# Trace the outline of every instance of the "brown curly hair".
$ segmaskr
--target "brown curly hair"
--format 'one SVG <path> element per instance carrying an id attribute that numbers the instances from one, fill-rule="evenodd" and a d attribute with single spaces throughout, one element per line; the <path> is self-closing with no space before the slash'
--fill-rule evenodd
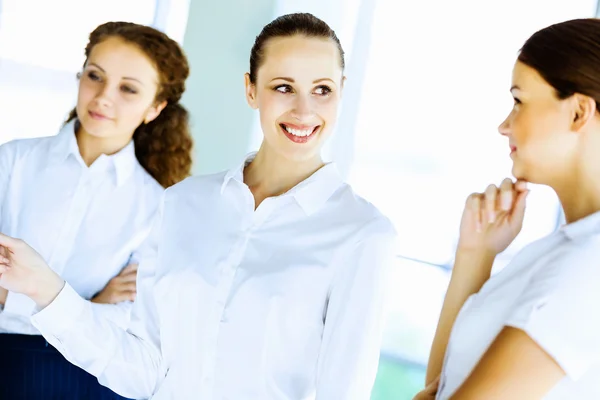
<path id="1" fill-rule="evenodd" d="M 190 175 L 192 163 L 192 154 L 193 141 L 190 133 L 188 112 L 179 102 L 185 90 L 185 82 L 190 73 L 187 59 L 181 47 L 165 34 L 153 28 L 128 22 L 109 22 L 99 26 L 90 34 L 88 43 L 85 49 L 85 66 L 94 46 L 111 37 L 117 37 L 140 48 L 154 63 L 159 75 L 160 82 L 155 101 L 159 103 L 164 101 L 168 103 L 157 118 L 147 124 L 143 123 L 136 129 L 133 136 L 136 157 L 145 170 L 165 188 L 177 183 Z M 70 112 L 66 123 L 77 118 L 77 112 L 75 108 Z"/>

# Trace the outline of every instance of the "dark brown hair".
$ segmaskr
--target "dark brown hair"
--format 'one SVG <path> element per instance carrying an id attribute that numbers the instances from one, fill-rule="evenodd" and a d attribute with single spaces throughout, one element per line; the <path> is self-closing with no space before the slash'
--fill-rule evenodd
<path id="1" fill-rule="evenodd" d="M 191 152 L 193 144 L 189 126 L 189 116 L 187 111 L 179 102 L 185 90 L 185 82 L 190 73 L 187 58 L 178 44 L 163 33 L 153 28 L 128 22 L 108 22 L 97 27 L 89 36 L 89 42 L 85 49 L 86 63 L 94 46 L 111 37 L 117 37 L 140 48 L 154 64 L 158 72 L 160 82 L 155 101 L 159 103 L 164 101 L 168 103 L 156 119 L 146 124 L 142 123 L 135 131 L 133 137 L 137 159 L 147 172 L 165 188 L 178 182 L 190 175 L 192 160 Z M 67 122 L 77 118 L 77 112 L 75 108 L 70 112 Z"/>
<path id="2" fill-rule="evenodd" d="M 295 13 L 281 16 L 277 18 L 265 26 L 257 37 L 251 50 L 250 65 L 250 82 L 256 84 L 257 72 L 264 60 L 264 48 L 266 43 L 271 39 L 279 37 L 289 37 L 297 35 L 302 35 L 311 38 L 331 39 L 336 45 L 339 51 L 341 69 L 345 68 L 344 52 L 339 39 L 334 31 L 322 20 L 309 13 Z"/>
<path id="3" fill-rule="evenodd" d="M 565 99 L 577 93 L 592 97 L 596 102 L 597 110 L 600 110 L 600 20 L 593 18 L 571 20 L 555 24 L 538 31 L 529 38 L 523 46 L 518 57 L 519 61 L 533 68 L 554 88 L 559 99 Z"/>

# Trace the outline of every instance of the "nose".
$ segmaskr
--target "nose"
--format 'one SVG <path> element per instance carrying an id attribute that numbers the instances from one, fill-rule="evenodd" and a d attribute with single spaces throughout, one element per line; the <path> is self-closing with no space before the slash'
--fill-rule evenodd
<path id="1" fill-rule="evenodd" d="M 107 107 L 111 105 L 113 100 L 113 93 L 112 95 L 113 89 L 110 85 L 106 84 L 105 84 L 99 90 L 95 99 L 98 105 L 102 107 Z"/>
<path id="2" fill-rule="evenodd" d="M 498 131 L 501 135 L 505 136 L 509 136 L 511 133 L 511 123 L 510 121 L 512 113 L 498 126 Z"/>
<path id="3" fill-rule="evenodd" d="M 304 120 L 313 115 L 313 109 L 311 100 L 309 96 L 303 95 L 296 96 L 294 107 L 292 111 L 292 116 L 298 120 Z"/>

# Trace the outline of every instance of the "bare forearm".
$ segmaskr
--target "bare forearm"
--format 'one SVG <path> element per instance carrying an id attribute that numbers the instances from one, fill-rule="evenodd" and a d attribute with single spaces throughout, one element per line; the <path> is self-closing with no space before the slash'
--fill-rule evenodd
<path id="1" fill-rule="evenodd" d="M 35 289 L 27 295 L 42 309 L 49 305 L 58 295 L 65 285 L 65 281 L 58 275 L 51 270 L 48 269 L 33 286 Z"/>
<path id="2" fill-rule="evenodd" d="M 447 346 L 452 328 L 456 318 L 467 298 L 480 290 L 483 285 L 489 278 L 492 266 L 495 256 L 489 253 L 473 251 L 459 251 L 457 252 L 451 280 L 447 291 L 431 350 L 427 369 L 426 382 L 428 384 L 433 381 L 440 375 Z"/>

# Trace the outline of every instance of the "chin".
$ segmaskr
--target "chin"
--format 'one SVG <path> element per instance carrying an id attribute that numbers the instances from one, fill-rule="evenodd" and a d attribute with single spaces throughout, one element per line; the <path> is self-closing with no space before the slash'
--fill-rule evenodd
<path id="1" fill-rule="evenodd" d="M 281 153 L 286 159 L 297 162 L 302 162 L 310 160 L 320 156 L 320 151 L 285 151 Z"/>
<path id="2" fill-rule="evenodd" d="M 515 169 L 513 167 L 512 173 L 513 177 L 517 180 L 523 181 L 530 182 L 530 181 L 527 176 L 527 175 L 520 171 L 515 171 Z"/>
<path id="3" fill-rule="evenodd" d="M 99 138 L 105 138 L 109 137 L 114 136 L 114 130 L 107 126 L 106 127 L 105 121 L 100 122 L 92 120 L 91 121 L 87 119 L 80 120 L 81 125 L 83 129 L 88 135 Z"/>
<path id="4" fill-rule="evenodd" d="M 513 167 L 512 174 L 513 175 L 515 179 L 533 184 L 535 184 L 546 185 L 547 183 L 544 179 L 540 179 L 540 176 L 535 174 L 534 172 L 532 175 L 531 171 L 525 171 L 522 169 L 517 169 Z"/>

